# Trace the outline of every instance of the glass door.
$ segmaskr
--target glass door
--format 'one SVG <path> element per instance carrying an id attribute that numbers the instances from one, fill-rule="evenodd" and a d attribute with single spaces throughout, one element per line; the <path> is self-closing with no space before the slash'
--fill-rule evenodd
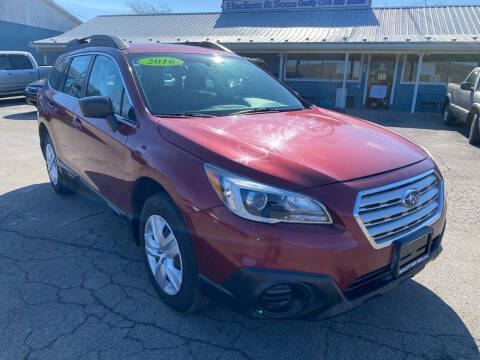
<path id="1" fill-rule="evenodd" d="M 389 108 L 390 102 L 390 96 L 392 91 L 393 85 L 395 67 L 396 55 L 392 54 L 373 54 L 371 58 L 370 70 L 368 76 L 367 85 L 366 108 L 377 108 L 384 109 Z"/>

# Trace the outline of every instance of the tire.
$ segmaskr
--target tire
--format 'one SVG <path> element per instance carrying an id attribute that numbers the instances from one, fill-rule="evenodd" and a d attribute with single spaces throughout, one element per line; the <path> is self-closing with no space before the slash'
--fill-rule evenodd
<path id="1" fill-rule="evenodd" d="M 73 187 L 72 183 L 69 178 L 62 173 L 59 166 L 55 150 L 51 138 L 47 134 L 44 143 L 44 154 L 47 170 L 49 176 L 50 182 L 55 192 L 62 195 L 67 195 L 73 193 Z"/>
<path id="2" fill-rule="evenodd" d="M 452 126 L 455 125 L 456 121 L 456 119 L 453 115 L 450 110 L 450 105 L 451 104 L 447 103 L 444 108 L 443 117 L 443 123 L 448 126 Z"/>
<path id="3" fill-rule="evenodd" d="M 470 122 L 469 127 L 469 135 L 468 139 L 470 144 L 475 145 L 476 145 L 480 144 L 480 135 L 479 122 L 480 122 L 478 113 L 475 113 Z"/>
<path id="4" fill-rule="evenodd" d="M 181 312 L 192 312 L 204 306 L 207 301 L 199 287 L 199 274 L 190 237 L 181 217 L 174 203 L 166 193 L 159 193 L 148 198 L 143 207 L 141 214 L 139 225 L 140 244 L 144 252 L 144 258 L 149 275 L 160 297 L 164 303 L 176 311 Z"/>

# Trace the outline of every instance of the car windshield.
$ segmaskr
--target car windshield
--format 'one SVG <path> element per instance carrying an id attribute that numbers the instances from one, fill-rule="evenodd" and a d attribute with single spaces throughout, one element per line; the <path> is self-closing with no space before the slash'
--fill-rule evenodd
<path id="1" fill-rule="evenodd" d="M 304 106 L 294 95 L 279 82 L 270 75 L 246 59 L 229 55 L 160 53 L 128 54 L 128 59 L 132 67 L 150 112 L 155 115 L 162 116 L 184 117 L 203 116 L 224 116 L 240 113 L 245 114 L 263 112 L 304 110 Z"/>

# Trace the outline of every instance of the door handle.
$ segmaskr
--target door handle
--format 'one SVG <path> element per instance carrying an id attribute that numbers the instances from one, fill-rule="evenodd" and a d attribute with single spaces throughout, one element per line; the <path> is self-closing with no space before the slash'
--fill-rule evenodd
<path id="1" fill-rule="evenodd" d="M 75 118 L 74 117 L 72 121 L 73 127 L 77 130 L 81 130 L 82 126 L 82 124 L 80 120 L 81 119 Z"/>

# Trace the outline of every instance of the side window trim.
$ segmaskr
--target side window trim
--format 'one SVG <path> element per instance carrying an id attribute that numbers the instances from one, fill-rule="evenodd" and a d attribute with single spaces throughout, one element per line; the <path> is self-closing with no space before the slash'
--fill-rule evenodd
<path id="1" fill-rule="evenodd" d="M 72 61 L 72 57 L 70 57 L 66 59 L 66 64 L 61 76 L 57 85 L 57 89 L 54 89 L 57 91 L 65 95 L 70 96 L 63 91 L 63 90 L 65 83 L 66 77 L 70 68 L 71 63 Z"/>
<path id="2" fill-rule="evenodd" d="M 87 73 L 83 80 L 82 86 L 82 90 L 80 96 L 80 98 L 82 98 L 86 96 L 87 89 L 91 74 L 92 68 L 98 55 L 99 54 L 92 54 L 91 57 L 89 65 L 87 69 Z"/>

